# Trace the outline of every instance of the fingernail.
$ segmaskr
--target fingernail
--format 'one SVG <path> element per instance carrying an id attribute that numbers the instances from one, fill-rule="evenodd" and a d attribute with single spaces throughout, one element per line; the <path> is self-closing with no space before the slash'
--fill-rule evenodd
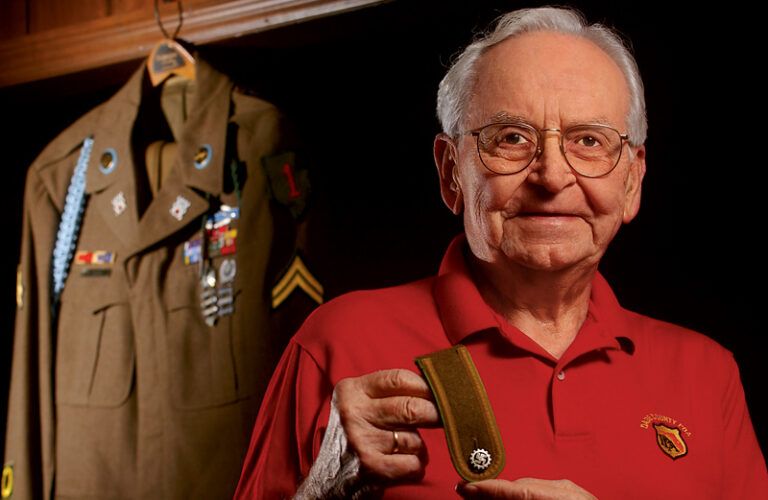
<path id="1" fill-rule="evenodd" d="M 460 482 L 455 485 L 455 490 L 460 496 L 464 497 L 475 494 L 477 491 L 477 487 L 470 483 Z"/>

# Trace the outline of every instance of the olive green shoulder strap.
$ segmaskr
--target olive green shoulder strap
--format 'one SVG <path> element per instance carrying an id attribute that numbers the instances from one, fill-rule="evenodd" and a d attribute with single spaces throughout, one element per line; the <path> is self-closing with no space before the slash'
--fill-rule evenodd
<path id="1" fill-rule="evenodd" d="M 465 346 L 459 344 L 454 347 L 416 358 L 416 363 L 423 373 L 434 395 L 443 424 L 447 442 L 453 464 L 460 476 L 467 481 L 475 481 L 497 477 L 503 469 L 505 462 L 503 443 L 485 388 L 468 351 Z"/>

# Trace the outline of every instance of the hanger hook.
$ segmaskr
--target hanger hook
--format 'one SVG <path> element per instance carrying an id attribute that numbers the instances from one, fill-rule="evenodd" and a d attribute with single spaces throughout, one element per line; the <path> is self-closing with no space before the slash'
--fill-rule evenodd
<path id="1" fill-rule="evenodd" d="M 183 8 L 181 0 L 176 0 L 177 7 L 178 11 L 178 23 L 176 28 L 173 34 L 173 36 L 169 36 L 162 22 L 161 17 L 159 11 L 159 0 L 154 0 L 154 13 L 156 21 L 161 31 L 166 38 L 170 39 L 175 40 L 181 29 L 183 22 Z M 173 0 L 163 0 L 164 3 L 168 3 Z"/>

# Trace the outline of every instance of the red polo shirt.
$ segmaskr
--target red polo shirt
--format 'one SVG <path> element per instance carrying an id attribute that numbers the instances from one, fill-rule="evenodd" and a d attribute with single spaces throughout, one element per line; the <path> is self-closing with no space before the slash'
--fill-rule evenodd
<path id="1" fill-rule="evenodd" d="M 358 376 L 382 369 L 404 368 L 416 371 L 414 357 L 462 343 L 467 346 L 482 378 L 499 425 L 506 451 L 506 465 L 500 478 L 569 479 L 602 499 L 653 498 L 768 498 L 768 474 L 748 415 L 737 367 L 731 354 L 713 341 L 695 332 L 622 309 L 605 280 L 598 274 L 593 281 L 588 316 L 573 343 L 558 361 L 520 331 L 507 323 L 485 303 L 470 276 L 464 261 L 465 239 L 460 237 L 449 246 L 438 276 L 389 289 L 350 293 L 318 309 L 295 335 L 276 370 L 258 416 L 236 498 L 290 498 L 310 468 L 319 449 L 327 419 L 333 387 L 341 378 Z M 449 499 L 459 478 L 452 466 L 442 429 L 420 429 L 430 456 L 425 476 L 420 482 L 393 486 L 385 491 L 384 498 Z"/>

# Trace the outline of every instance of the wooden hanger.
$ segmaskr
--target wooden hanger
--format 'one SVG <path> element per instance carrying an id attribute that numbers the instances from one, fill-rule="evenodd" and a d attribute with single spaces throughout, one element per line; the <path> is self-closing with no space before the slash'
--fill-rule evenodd
<path id="1" fill-rule="evenodd" d="M 176 0 L 178 11 L 178 24 L 172 36 L 169 36 L 162 23 L 158 6 L 158 0 L 154 0 L 154 14 L 159 27 L 165 38 L 153 48 L 147 61 L 148 71 L 152 85 L 157 86 L 171 75 L 178 75 L 191 80 L 195 80 L 195 61 L 192 55 L 176 39 L 183 22 L 183 12 L 181 0 Z"/>

